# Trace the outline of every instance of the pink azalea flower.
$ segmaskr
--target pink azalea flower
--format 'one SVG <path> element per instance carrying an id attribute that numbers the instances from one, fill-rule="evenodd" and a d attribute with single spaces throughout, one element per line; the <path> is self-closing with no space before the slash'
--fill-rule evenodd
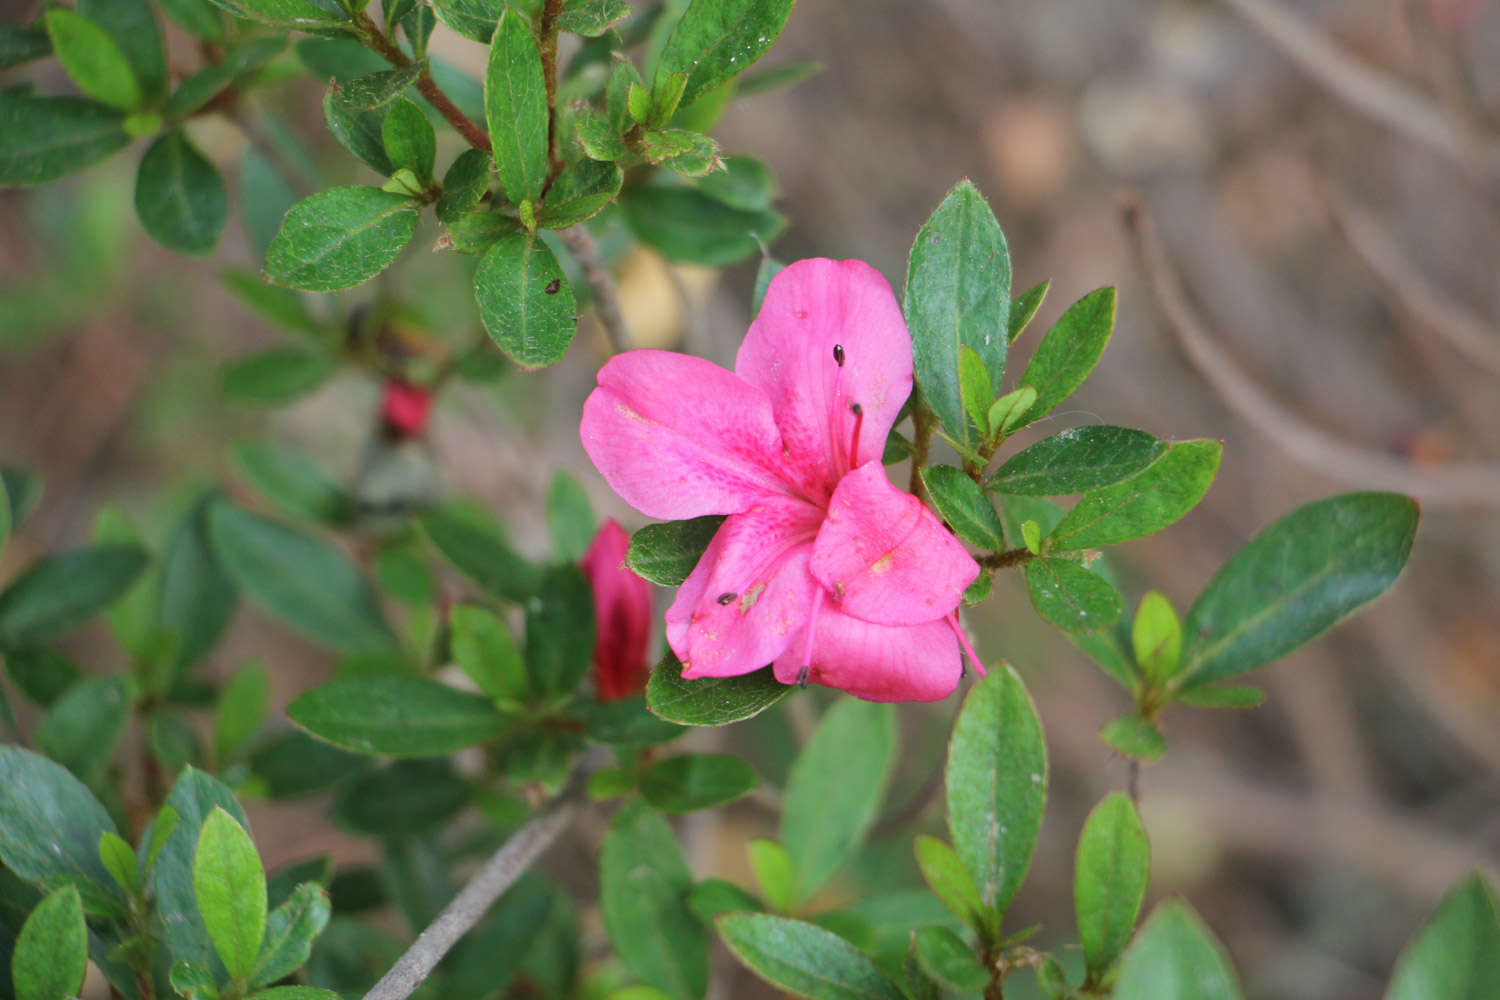
<path id="1" fill-rule="evenodd" d="M 602 525 L 581 561 L 581 568 L 591 585 L 595 605 L 596 639 L 594 654 L 594 673 L 598 697 L 603 701 L 625 697 L 643 690 L 649 673 L 647 654 L 652 625 L 652 597 L 649 583 L 623 565 L 630 537 L 618 523 L 612 519 Z"/>
<path id="2" fill-rule="evenodd" d="M 820 683 L 872 701 L 937 700 L 954 691 L 962 672 L 957 607 L 980 567 L 926 506 L 888 481 L 880 458 L 889 432 L 913 385 L 912 345 L 899 307 L 884 277 L 864 262 L 815 259 L 793 263 L 775 277 L 739 351 L 734 373 L 695 357 L 649 349 L 613 357 L 599 372 L 598 386 L 585 403 L 581 428 L 583 446 L 612 489 L 643 514 L 669 520 L 717 514 L 729 515 L 666 614 L 667 639 L 689 678 L 738 676 L 770 664 L 781 682 Z"/>

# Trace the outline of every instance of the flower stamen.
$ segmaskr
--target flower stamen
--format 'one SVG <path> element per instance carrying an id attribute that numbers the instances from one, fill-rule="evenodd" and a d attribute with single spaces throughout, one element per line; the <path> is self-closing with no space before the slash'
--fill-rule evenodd
<path id="1" fill-rule="evenodd" d="M 861 432 L 863 419 L 863 407 L 857 402 L 852 402 L 849 408 L 855 419 L 849 452 L 851 468 L 857 468 L 859 464 L 858 459 L 858 451 L 859 437 Z"/>
<path id="2" fill-rule="evenodd" d="M 958 614 L 955 610 L 949 614 L 946 619 L 952 628 L 963 650 L 981 678 L 986 675 L 986 670 L 970 643 L 958 620 Z"/>

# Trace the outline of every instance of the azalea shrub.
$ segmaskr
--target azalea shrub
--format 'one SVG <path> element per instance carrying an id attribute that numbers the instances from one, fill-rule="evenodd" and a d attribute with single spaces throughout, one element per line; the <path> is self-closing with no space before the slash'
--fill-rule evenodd
<path id="1" fill-rule="evenodd" d="M 1142 917 L 1153 857 L 1137 804 L 1166 745 L 1163 713 L 1255 708 L 1265 697 L 1245 676 L 1316 638 L 1396 583 L 1417 535 L 1417 504 L 1395 493 L 1339 494 L 1289 512 L 1246 540 L 1186 608 L 1120 583 L 1107 550 L 1166 528 L 1192 511 L 1215 480 L 1220 442 L 1092 422 L 1013 447 L 1013 436 L 1058 410 L 1098 365 L 1114 328 L 1114 290 L 1087 293 L 1043 332 L 1031 326 L 1049 286 L 1014 289 L 1006 236 L 975 185 L 958 183 L 915 236 L 900 288 L 860 259 L 778 261 L 774 178 L 757 158 L 722 152 L 712 130 L 732 101 L 806 77 L 804 66 L 755 67 L 780 34 L 793 0 L 234 0 L 81 0 L 0 30 L 0 68 L 71 83 L 60 95 L 22 81 L 0 92 L 0 185 L 43 185 L 144 142 L 135 170 L 134 210 L 152 240 L 184 255 L 214 253 L 231 213 L 228 182 L 194 137 L 204 120 L 239 122 L 249 142 L 231 171 L 244 233 L 261 271 L 225 270 L 227 291 L 292 342 L 226 366 L 224 394 L 274 406 L 310 393 L 338 370 L 360 372 L 379 389 L 356 479 L 340 483 L 307 455 L 266 439 L 235 447 L 231 480 L 199 490 L 166 525 L 143 529 L 114 506 L 99 510 L 91 543 L 26 558 L 0 588 L 0 958 L 0 999 L 53 1000 L 80 994 L 90 965 L 114 997 L 149 998 L 518 997 L 701 1000 L 729 960 L 786 994 L 823 999 L 1031 996 L 1160 1000 L 1241 996 L 1228 956 L 1188 902 L 1170 898 Z M 1131 761 L 1131 785 L 1102 799 L 1077 831 L 1071 928 L 1014 926 L 1048 798 L 1045 728 L 1004 643 L 973 641 L 1000 573 L 1023 579 L 1037 621 L 1065 633 L 1132 706 L 1100 731 L 1101 747 Z M 512 541 L 507 514 L 448 491 L 424 441 L 446 391 L 538 381 L 573 345 L 580 315 L 593 317 L 613 348 L 574 421 L 597 481 L 555 472 L 547 498 L 548 550 Z M 716 267 L 759 258 L 752 315 L 731 370 L 684 352 L 631 348 L 610 269 L 640 245 L 674 261 Z M 1478 874 L 1454 888 L 1396 965 L 1388 996 L 1401 1000 L 1500 997 L 1500 926 L 1493 887 Z M 334 670 L 273 719 L 264 662 L 223 663 L 223 637 L 243 602 L 327 651 Z M 342 830 L 370 839 L 372 863 L 314 857 L 266 872 L 243 805 L 315 796 Z M 421 302 L 391 304 L 368 286 L 415 241 L 434 248 L 472 291 L 466 329 L 423 328 Z M 674 818 L 742 801 L 769 811 L 777 833 L 746 845 L 747 879 L 688 865 Z M 949 700 L 957 707 L 936 782 L 899 810 L 886 798 L 901 751 L 901 703 Z M 282 112 L 306 97 L 305 78 L 319 81 L 322 118 L 362 181 L 293 195 L 305 154 Z M 0 540 L 25 535 L 43 483 L 9 465 L 0 481 Z M 597 861 L 572 874 L 536 858 L 583 816 L 602 829 Z M 126 666 L 73 662 L 68 633 L 102 615 Z M 481 81 L 427 50 L 437 24 L 485 48 Z M 705 752 L 695 729 L 740 725 L 762 752 Z M 894 897 L 861 896 L 852 869 L 913 873 Z M 589 495 L 609 489 L 640 515 L 630 525 L 596 517 Z M 358 289 L 315 307 L 305 295 Z M 874 829 L 899 852 L 866 849 Z"/>

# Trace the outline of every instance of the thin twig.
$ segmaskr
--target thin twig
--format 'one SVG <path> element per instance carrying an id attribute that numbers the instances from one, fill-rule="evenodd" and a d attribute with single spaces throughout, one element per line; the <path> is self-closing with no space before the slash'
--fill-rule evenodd
<path id="1" fill-rule="evenodd" d="M 587 283 L 592 293 L 597 316 L 607 335 L 613 352 L 617 354 L 630 350 L 635 344 L 625 324 L 613 278 L 601 257 L 594 239 L 585 226 L 577 225 L 558 233 L 561 240 L 580 265 Z"/>
<path id="2" fill-rule="evenodd" d="M 978 557 L 977 561 L 984 567 L 994 569 L 1005 569 L 1023 565 L 1034 558 L 1034 554 L 1024 546 L 1012 549 L 984 554 Z"/>
<path id="3" fill-rule="evenodd" d="M 1473 166 L 1491 174 L 1500 173 L 1500 142 L 1472 134 L 1458 125 L 1442 107 L 1402 83 L 1372 69 L 1343 52 L 1312 27 L 1271 0 L 1224 0 L 1261 32 L 1263 36 L 1314 79 L 1361 113 L 1465 166 Z"/>
<path id="4" fill-rule="evenodd" d="M 511 837 L 501 849 L 481 868 L 372 989 L 365 995 L 364 1000 L 404 1000 L 415 991 L 454 945 L 479 922 L 493 904 L 557 839 L 571 821 L 584 785 L 580 775 L 575 775 L 570 787 Z"/>
<path id="5" fill-rule="evenodd" d="M 1349 444 L 1310 426 L 1281 405 L 1253 382 L 1208 334 L 1207 327 L 1188 302 L 1143 206 L 1133 199 L 1123 206 L 1124 224 L 1164 318 L 1189 360 L 1239 417 L 1266 436 L 1293 459 L 1329 477 L 1364 488 L 1402 491 L 1435 506 L 1486 509 L 1500 508 L 1500 467 L 1483 463 L 1453 463 L 1431 468 Z"/>
<path id="6" fill-rule="evenodd" d="M 424 68 L 415 85 L 419 91 L 465 139 L 473 147 L 487 152 L 492 150 L 491 142 L 484 129 L 463 114 L 432 78 L 429 71 Z M 398 69 L 412 65 L 412 60 L 374 22 L 367 14 L 361 14 L 361 20 L 358 25 L 361 35 L 369 47 Z"/>

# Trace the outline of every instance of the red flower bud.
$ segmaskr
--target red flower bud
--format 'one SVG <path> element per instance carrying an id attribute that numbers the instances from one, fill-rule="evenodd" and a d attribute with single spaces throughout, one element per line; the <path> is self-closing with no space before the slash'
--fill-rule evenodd
<path id="1" fill-rule="evenodd" d="M 630 538 L 619 524 L 611 518 L 602 525 L 581 562 L 581 567 L 592 587 L 595 605 L 596 639 L 594 658 L 596 688 L 600 700 L 610 700 L 628 696 L 643 690 L 649 673 L 647 654 L 653 622 L 652 598 L 650 584 L 623 565 Z"/>
<path id="2" fill-rule="evenodd" d="M 394 436 L 400 438 L 419 436 L 424 431 L 431 408 L 432 396 L 427 389 L 393 378 L 385 383 L 382 394 L 381 417 L 384 427 Z"/>

